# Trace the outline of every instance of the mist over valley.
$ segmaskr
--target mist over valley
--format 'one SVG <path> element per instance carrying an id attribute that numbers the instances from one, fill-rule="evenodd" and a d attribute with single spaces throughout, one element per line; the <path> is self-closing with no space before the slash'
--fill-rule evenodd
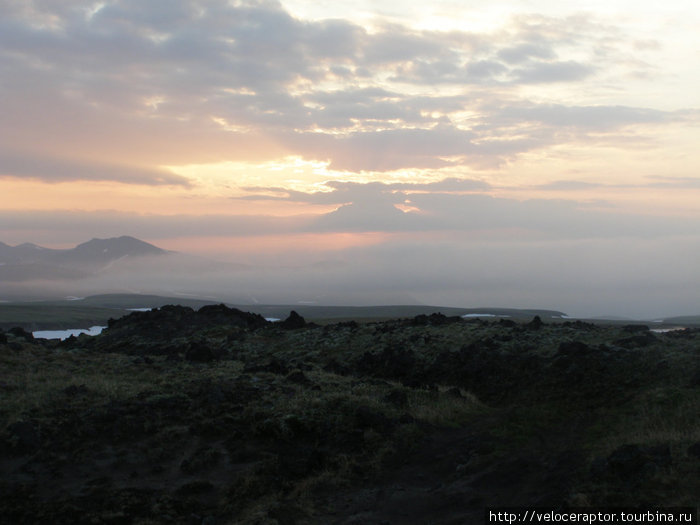
<path id="1" fill-rule="evenodd" d="M 689 261 L 678 260 L 673 268 L 667 268 L 664 253 L 679 247 L 683 239 L 663 239 L 641 249 L 625 242 L 583 241 L 565 243 L 524 243 L 520 246 L 492 241 L 447 242 L 443 239 L 423 239 L 420 251 L 401 241 L 317 252 L 291 251 L 272 252 L 252 257 L 248 253 L 208 256 L 163 249 L 132 237 L 125 236 L 106 239 L 93 239 L 68 250 L 47 249 L 32 244 L 0 245 L 0 299 L 5 301 L 55 299 L 110 293 L 151 294 L 174 297 L 203 299 L 241 305 L 268 304 L 338 306 L 423 305 L 464 308 L 512 308 L 560 310 L 571 316 L 640 319 L 653 319 L 696 314 L 700 308 L 691 284 L 699 279 Z"/>

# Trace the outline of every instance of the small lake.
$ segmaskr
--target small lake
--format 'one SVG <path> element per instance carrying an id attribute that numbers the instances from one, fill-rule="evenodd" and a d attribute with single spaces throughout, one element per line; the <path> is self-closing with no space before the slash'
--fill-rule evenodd
<path id="1" fill-rule="evenodd" d="M 88 329 L 78 329 L 56 330 L 49 330 L 35 331 L 32 333 L 35 338 L 46 339 L 58 339 L 63 340 L 68 338 L 73 335 L 77 337 L 79 335 L 83 333 L 92 336 L 100 334 L 106 327 L 104 326 L 93 326 Z"/>
<path id="2" fill-rule="evenodd" d="M 93 326 L 88 329 L 77 329 L 55 330 L 41 330 L 32 332 L 34 337 L 40 339 L 57 339 L 64 340 L 73 335 L 77 337 L 81 334 L 86 334 L 92 336 L 99 335 L 107 326 Z M 270 322 L 278 322 L 282 320 L 278 318 L 268 317 L 266 320 Z M 150 308 L 132 308 L 131 311 L 150 311 Z"/>
<path id="3" fill-rule="evenodd" d="M 467 319 L 472 318 L 495 317 L 504 318 L 508 318 L 512 316 L 508 315 L 502 315 L 486 313 L 468 313 L 470 314 L 465 314 L 460 317 Z"/>

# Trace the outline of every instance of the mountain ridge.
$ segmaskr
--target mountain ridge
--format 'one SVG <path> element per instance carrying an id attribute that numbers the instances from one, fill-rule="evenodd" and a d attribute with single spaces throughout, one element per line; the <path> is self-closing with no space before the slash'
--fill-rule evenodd
<path id="1" fill-rule="evenodd" d="M 47 248 L 28 242 L 13 246 L 0 242 L 0 281 L 9 281 L 18 282 L 39 279 L 77 279 L 89 276 L 121 259 L 129 257 L 158 256 L 173 253 L 131 236 L 124 235 L 105 239 L 95 238 L 67 249 L 57 249 Z"/>

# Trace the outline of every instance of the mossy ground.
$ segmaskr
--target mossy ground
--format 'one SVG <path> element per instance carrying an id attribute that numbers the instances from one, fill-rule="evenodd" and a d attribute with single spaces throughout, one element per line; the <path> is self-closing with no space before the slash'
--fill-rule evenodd
<path id="1" fill-rule="evenodd" d="M 485 506 L 538 505 L 700 505 L 700 331 L 692 330 L 656 335 L 642 328 L 571 323 L 511 323 L 430 316 L 371 323 L 342 323 L 286 329 L 220 309 L 197 317 L 193 310 L 175 309 L 133 314 L 113 324 L 102 336 L 73 338 L 60 343 L 33 340 L 9 333 L 0 344 L 0 473 L 0 514 L 13 523 L 268 523 L 480 523 Z"/>

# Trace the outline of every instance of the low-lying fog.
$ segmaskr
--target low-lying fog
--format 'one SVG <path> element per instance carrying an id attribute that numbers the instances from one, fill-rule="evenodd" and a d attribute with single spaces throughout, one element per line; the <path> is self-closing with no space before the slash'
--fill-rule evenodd
<path id="1" fill-rule="evenodd" d="M 671 237 L 663 239 L 597 239 L 593 240 L 522 242 L 426 240 L 419 244 L 400 240 L 339 250 L 288 250 L 256 256 L 234 251 L 211 259 L 180 254 L 120 261 L 107 270 L 86 279 L 15 283 L 3 283 L 2 299 L 23 297 L 82 296 L 99 293 L 153 293 L 172 296 L 187 295 L 242 304 L 293 304 L 301 302 L 331 305 L 422 304 L 467 307 L 500 307 L 556 309 L 578 317 L 606 315 L 645 319 L 700 313 L 700 274 L 697 270 L 698 240 L 693 237 Z"/>

